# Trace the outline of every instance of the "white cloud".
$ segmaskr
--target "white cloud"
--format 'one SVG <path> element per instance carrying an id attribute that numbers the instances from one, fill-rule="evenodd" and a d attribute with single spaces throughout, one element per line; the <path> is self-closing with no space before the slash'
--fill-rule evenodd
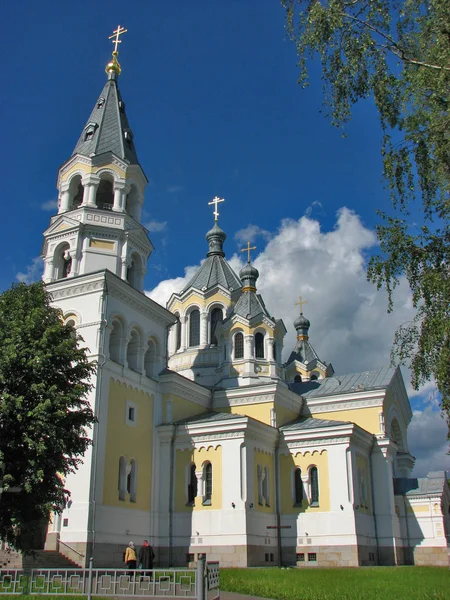
<path id="1" fill-rule="evenodd" d="M 167 225 L 167 221 L 163 221 L 151 220 L 147 222 L 143 225 L 148 229 L 148 231 L 153 233 L 155 232 L 159 232 L 164 231 Z"/>
<path id="2" fill-rule="evenodd" d="M 307 302 L 303 309 L 305 316 L 311 321 L 310 340 L 322 360 L 332 363 L 338 374 L 374 369 L 390 364 L 390 352 L 395 330 L 401 324 L 412 319 L 414 315 L 409 287 L 403 277 L 394 293 L 395 309 L 392 314 L 387 313 L 387 297 L 385 291 L 377 291 L 374 285 L 367 281 L 366 254 L 377 245 L 375 233 L 364 226 L 358 215 L 344 207 L 338 213 L 334 229 L 323 233 L 317 220 L 304 216 L 298 220 L 285 219 L 253 262 L 260 274 L 257 285 L 269 312 L 276 318 L 282 318 L 288 331 L 285 338 L 284 359 L 295 346 L 295 330 L 292 324 L 298 315 L 298 308 L 295 304 L 300 294 Z M 441 466 L 445 461 L 446 435 L 444 422 L 426 412 L 427 418 L 423 420 L 424 428 L 429 427 L 438 440 L 436 450 L 417 447 L 418 469 L 422 469 L 427 461 Z M 161 282 L 149 295 L 164 305 L 172 292 L 183 289 L 198 267 L 189 267 L 183 277 Z M 228 260 L 237 274 L 243 265 L 243 257 L 236 254 Z M 420 389 L 421 395 L 432 390 L 433 383 Z M 405 384 L 411 390 L 405 369 Z M 414 429 L 421 419 L 415 416 Z"/>
<path id="3" fill-rule="evenodd" d="M 32 259 L 32 263 L 26 267 L 24 272 L 18 272 L 16 275 L 16 280 L 28 284 L 33 283 L 41 278 L 43 271 L 43 263 L 42 258 L 39 256 Z"/>
<path id="4" fill-rule="evenodd" d="M 45 202 L 41 203 L 40 208 L 45 211 L 56 211 L 58 206 L 58 202 L 57 199 L 52 199 L 54 200 L 49 200 Z"/>
<path id="5" fill-rule="evenodd" d="M 243 244 L 249 242 L 253 243 L 256 238 L 260 236 L 265 240 L 269 240 L 272 234 L 268 231 L 263 229 L 256 225 L 251 224 L 246 227 L 236 232 L 234 237 L 237 242 Z"/>
<path id="6" fill-rule="evenodd" d="M 414 411 L 412 420 L 408 430 L 408 438 L 409 450 L 416 458 L 416 462 L 413 474 L 418 477 L 423 477 L 430 471 L 438 471 L 445 470 L 450 472 L 450 456 L 446 454 L 448 450 L 448 441 L 446 440 L 447 430 L 447 424 L 440 411 L 433 409 L 430 405 L 423 410 L 418 410 Z"/>
<path id="7" fill-rule="evenodd" d="M 168 185 L 166 189 L 167 192 L 170 193 L 177 193 L 183 191 L 184 187 L 185 186 L 179 185 Z"/>
<path id="8" fill-rule="evenodd" d="M 322 203 L 319 201 L 313 201 L 306 209 L 304 215 L 308 218 L 310 218 L 312 213 L 314 209 L 318 209 L 320 210 L 316 213 L 322 215 L 324 214 L 323 207 Z"/>

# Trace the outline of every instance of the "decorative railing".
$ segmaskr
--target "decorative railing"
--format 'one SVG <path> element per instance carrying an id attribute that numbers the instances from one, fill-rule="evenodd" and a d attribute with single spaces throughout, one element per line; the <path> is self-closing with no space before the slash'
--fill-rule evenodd
<path id="1" fill-rule="evenodd" d="M 92 569 L 33 569 L 29 571 L 10 569 L 0 570 L 0 595 L 17 595 L 21 594 L 40 595 L 87 595 L 88 599 L 92 596 L 136 596 L 182 598 L 205 600 L 219 597 L 219 563 L 205 563 L 199 559 L 197 569 L 164 569 L 138 570 Z"/>

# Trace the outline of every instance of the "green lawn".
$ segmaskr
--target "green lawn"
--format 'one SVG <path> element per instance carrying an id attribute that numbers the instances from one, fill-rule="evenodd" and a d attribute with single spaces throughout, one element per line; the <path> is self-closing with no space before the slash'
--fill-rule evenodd
<path id="1" fill-rule="evenodd" d="M 450 572 L 448 568 L 428 567 L 366 567 L 354 569 L 282 569 L 272 568 L 238 569 L 220 569 L 220 589 L 228 591 L 270 598 L 277 600 L 392 600 L 450 600 Z"/>

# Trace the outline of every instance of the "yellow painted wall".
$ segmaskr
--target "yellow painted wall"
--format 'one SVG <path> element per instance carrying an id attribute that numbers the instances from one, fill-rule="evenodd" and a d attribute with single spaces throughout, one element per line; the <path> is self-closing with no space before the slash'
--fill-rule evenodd
<path id="1" fill-rule="evenodd" d="M 326 450 L 294 454 L 288 456 L 284 454 L 280 455 L 280 475 L 281 497 L 281 514 L 294 514 L 302 512 L 325 512 L 330 510 L 330 493 L 329 480 L 328 455 Z M 316 466 L 318 470 L 319 486 L 319 506 L 310 506 L 304 489 L 302 506 L 294 506 L 293 472 L 296 467 L 301 468 L 302 476 L 306 475 L 312 466 Z"/>
<path id="2" fill-rule="evenodd" d="M 254 450 L 254 500 L 253 502 L 255 510 L 270 514 L 275 512 L 276 505 L 275 490 L 275 486 L 274 455 L 258 450 Z M 258 504 L 258 464 L 263 469 L 268 466 L 269 476 L 269 502 L 270 506 L 262 505 Z"/>
<path id="3" fill-rule="evenodd" d="M 381 406 L 377 407 L 373 407 L 362 408 L 338 411 L 322 412 L 314 412 L 314 407 L 310 408 L 312 416 L 321 419 L 330 420 L 349 421 L 355 423 L 367 431 L 374 434 L 380 432 L 380 425 L 379 414 L 382 409 Z"/>
<path id="4" fill-rule="evenodd" d="M 105 505 L 143 510 L 150 510 L 152 453 L 154 397 L 111 378 L 109 387 L 108 402 L 108 413 L 106 429 L 105 469 L 104 474 L 103 501 Z M 124 501 L 119 500 L 118 488 L 119 462 L 121 456 L 125 456 L 129 462 L 133 457 L 137 462 L 137 487 L 136 502 L 130 502 L 128 493 Z M 126 425 L 126 415 L 127 401 L 133 402 L 137 408 L 136 426 Z"/>
<path id="5" fill-rule="evenodd" d="M 183 302 L 177 299 L 175 299 L 172 303 L 168 305 L 168 309 L 173 312 L 179 312 L 183 314 L 187 308 L 193 305 L 197 305 L 202 308 L 217 303 L 223 304 L 227 309 L 231 304 L 231 300 L 219 291 L 212 295 L 205 298 L 198 293 L 194 292 Z"/>
<path id="6" fill-rule="evenodd" d="M 206 409 L 199 405 L 172 394 L 163 394 L 163 420 L 167 423 L 167 405 L 168 401 L 172 401 L 172 422 L 173 422 L 206 412 Z"/>
<path id="7" fill-rule="evenodd" d="M 230 330 L 230 336 L 232 335 L 237 331 L 241 331 L 247 335 L 253 334 L 256 329 L 260 331 L 265 331 L 269 335 L 273 337 L 274 333 L 274 328 L 269 327 L 266 323 L 260 323 L 252 327 L 240 323 L 236 323 Z"/>
<path id="8" fill-rule="evenodd" d="M 372 514 L 370 478 L 369 463 L 367 457 L 357 454 L 356 459 L 356 479 L 355 486 L 357 486 L 359 493 L 359 513 Z M 362 486 L 365 485 L 365 502 L 363 496 L 363 491 Z M 362 479 L 364 477 L 364 485 Z"/>
<path id="9" fill-rule="evenodd" d="M 215 447 L 211 445 L 195 449 L 177 450 L 175 458 L 175 512 L 184 512 L 208 510 L 217 510 L 222 508 L 222 447 L 219 445 Z M 208 461 L 212 464 L 212 472 L 213 480 L 211 505 L 203 506 L 201 497 L 196 497 L 194 506 L 186 506 L 188 497 L 187 492 L 187 487 L 189 479 L 189 469 L 191 464 L 194 463 L 197 471 L 201 469 L 203 464 Z"/>
<path id="10" fill-rule="evenodd" d="M 273 407 L 273 403 L 260 403 L 256 404 L 240 405 L 232 406 L 228 408 L 220 408 L 221 411 L 228 412 L 235 414 L 247 416 L 255 419 L 266 424 L 270 425 L 270 412 Z"/>
<path id="11" fill-rule="evenodd" d="M 124 178 L 126 174 L 124 170 L 119 167 L 118 165 L 110 163 L 99 166 L 91 166 L 84 164 L 80 162 L 76 162 L 67 172 L 65 172 L 61 179 L 61 182 L 67 181 L 71 176 L 75 172 L 92 173 L 97 173 L 105 169 L 109 169 L 115 172 L 119 177 Z"/>
<path id="12" fill-rule="evenodd" d="M 114 241 L 102 240 L 90 239 L 89 242 L 89 247 L 113 251 L 115 247 L 115 243 Z"/>
<path id="13" fill-rule="evenodd" d="M 275 405 L 276 415 L 276 421 L 277 427 L 280 427 L 291 421 L 295 419 L 300 415 L 296 412 L 287 408 Z"/>

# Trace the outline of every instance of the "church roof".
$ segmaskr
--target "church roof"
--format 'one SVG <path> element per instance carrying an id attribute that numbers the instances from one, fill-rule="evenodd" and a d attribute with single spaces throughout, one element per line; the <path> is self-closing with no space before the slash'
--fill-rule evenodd
<path id="1" fill-rule="evenodd" d="M 199 269 L 186 286 L 183 291 L 191 288 L 195 288 L 199 290 L 205 291 L 220 285 L 226 289 L 233 291 L 241 288 L 241 283 L 239 279 L 225 259 L 218 254 L 213 254 L 205 260 Z"/>
<path id="2" fill-rule="evenodd" d="M 113 73 L 106 83 L 92 111 L 88 121 L 71 155 L 79 154 L 90 157 L 110 152 L 132 164 L 139 164 L 133 140 L 133 135 L 125 111 L 125 105 L 122 100 L 115 75 Z"/>
<path id="3" fill-rule="evenodd" d="M 311 390 L 311 385 L 299 383 L 289 387 L 293 391 L 307 398 L 321 397 L 361 391 L 383 389 L 387 388 L 391 381 L 395 373 L 396 369 L 389 367 L 383 367 L 377 370 L 367 371 L 339 376 L 335 375 L 319 381 L 310 382 L 315 384 Z"/>
<path id="4" fill-rule="evenodd" d="M 177 424 L 209 423 L 212 423 L 220 421 L 238 419 L 242 419 L 242 415 L 211 411 L 213 412 L 204 413 L 177 421 L 176 425 Z"/>
<path id="5" fill-rule="evenodd" d="M 282 431 L 290 431 L 294 430 L 298 431 L 303 430 L 308 430 L 325 428 L 351 424 L 350 422 L 346 421 L 329 420 L 313 418 L 314 417 L 303 417 L 295 421 L 287 424 L 279 428 Z"/>
<path id="6" fill-rule="evenodd" d="M 435 472 L 429 472 L 425 478 L 394 478 L 394 495 L 421 496 L 429 494 L 437 494 L 442 492 L 447 482 L 446 472 L 442 471 Z"/>
<path id="7" fill-rule="evenodd" d="M 308 340 L 303 339 L 298 341 L 295 348 L 291 353 L 285 365 L 287 365 L 294 361 L 300 362 L 304 364 L 308 364 L 314 360 L 318 360 L 322 362 L 318 355 Z"/>
<path id="8" fill-rule="evenodd" d="M 251 291 L 246 291 L 240 296 L 233 309 L 233 313 L 241 316 L 247 319 L 250 319 L 261 314 L 271 318 L 271 317 L 266 308 L 261 296 Z"/>

